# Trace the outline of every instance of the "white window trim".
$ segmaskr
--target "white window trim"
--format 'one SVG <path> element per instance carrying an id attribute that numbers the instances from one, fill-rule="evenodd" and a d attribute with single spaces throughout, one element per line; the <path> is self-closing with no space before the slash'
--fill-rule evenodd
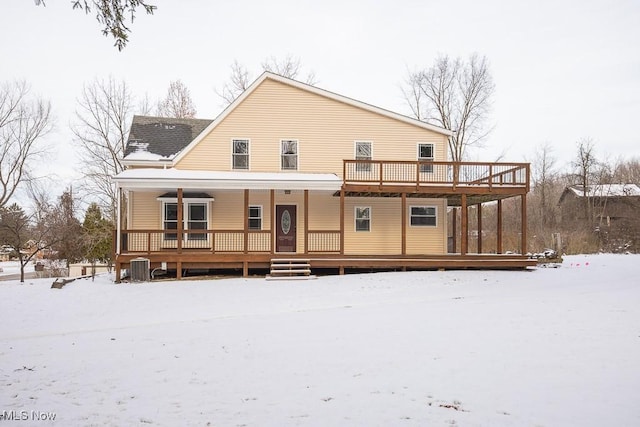
<path id="1" fill-rule="evenodd" d="M 183 199 L 183 211 L 182 215 L 183 225 L 183 231 L 189 230 L 188 226 L 189 220 L 188 216 L 189 210 L 189 206 L 193 204 L 198 204 L 205 205 L 206 228 L 203 230 L 208 230 L 210 223 L 210 201 L 213 201 L 213 198 L 190 198 L 186 199 Z M 167 203 L 177 204 L 177 198 L 158 198 L 161 202 L 161 225 L 163 232 L 163 240 L 168 241 L 173 241 L 173 239 L 166 239 L 164 234 L 177 233 L 177 228 L 175 232 L 172 230 L 168 231 L 163 228 L 166 221 L 166 211 L 165 207 Z M 182 240 L 203 240 L 201 239 L 187 239 L 188 233 Z"/>
<path id="2" fill-rule="evenodd" d="M 409 216 L 408 221 L 410 227 L 415 227 L 420 228 L 429 227 L 436 228 L 438 225 L 438 207 L 433 205 L 410 205 L 408 211 Z M 433 225 L 426 224 L 424 225 L 413 225 L 411 222 L 412 215 L 411 211 L 413 207 L 422 208 L 431 208 L 435 209 L 435 222 L 437 222 Z"/>
<path id="3" fill-rule="evenodd" d="M 260 228 L 258 229 L 253 229 L 249 228 L 250 231 L 260 231 L 264 229 L 263 227 L 264 223 L 264 210 L 263 205 L 249 205 L 249 211 L 253 208 L 259 208 L 260 210 L 260 217 L 259 215 L 260 223 Z M 252 217 L 249 216 L 249 212 L 247 212 L 248 219 L 251 221 Z M 256 218 L 252 218 L 254 219 L 256 219 Z"/>
<path id="4" fill-rule="evenodd" d="M 230 163 L 231 161 L 230 168 L 232 170 L 236 170 L 240 171 L 245 170 L 251 170 L 251 146 L 252 146 L 250 138 L 243 138 L 237 137 L 239 138 L 232 138 L 231 141 L 231 156 Z M 234 168 L 234 146 L 235 146 L 234 142 L 237 141 L 241 141 L 239 140 L 247 141 L 248 145 L 247 162 L 247 168 L 245 169 L 239 169 Z"/>
<path id="5" fill-rule="evenodd" d="M 354 231 L 359 233 L 360 232 L 371 232 L 372 228 L 372 210 L 371 206 L 355 206 L 354 209 Z M 360 209 L 368 209 L 369 211 L 369 229 L 367 230 L 358 230 L 357 227 L 357 221 L 358 219 L 357 214 L 357 210 Z"/>
<path id="6" fill-rule="evenodd" d="M 418 142 L 416 148 L 417 146 L 417 157 L 416 157 L 418 161 L 424 160 L 429 161 L 435 161 L 435 145 L 434 143 L 422 142 Z M 422 145 L 429 145 L 431 146 L 432 156 L 431 158 L 423 157 L 420 156 L 420 146 Z M 433 173 L 433 165 L 431 165 L 431 171 L 424 171 L 420 170 L 421 173 Z"/>
<path id="7" fill-rule="evenodd" d="M 280 171 L 300 171 L 300 143 L 298 139 L 290 138 L 281 138 L 278 148 L 279 149 L 278 158 L 280 169 Z M 283 154 L 282 151 L 282 147 L 284 142 L 296 142 L 296 169 L 282 169 L 282 158 Z"/>
<path id="8" fill-rule="evenodd" d="M 358 160 L 357 156 L 358 152 L 357 148 L 358 144 L 369 144 L 370 146 L 370 160 L 373 160 L 374 156 L 373 151 L 373 141 L 369 140 L 355 140 L 354 143 L 354 160 Z M 358 169 L 358 167 L 356 167 L 356 171 L 361 172 L 367 172 L 371 170 L 371 164 L 358 164 L 356 165 L 360 167 L 363 169 Z M 370 166 L 367 168 L 363 166 L 365 166 Z"/>

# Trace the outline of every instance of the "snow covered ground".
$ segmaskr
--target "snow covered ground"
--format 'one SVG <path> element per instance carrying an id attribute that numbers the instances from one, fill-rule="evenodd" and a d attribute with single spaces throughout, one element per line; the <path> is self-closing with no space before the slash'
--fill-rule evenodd
<path id="1" fill-rule="evenodd" d="M 49 289 L 53 279 L 0 282 L 0 417 L 19 419 L 56 418 L 40 425 L 83 426 L 95 425 L 212 426 L 383 426 L 446 425 L 477 426 L 640 426 L 640 255 L 595 255 L 566 257 L 562 268 L 530 271 L 467 271 L 384 273 L 323 277 L 309 281 L 266 281 L 260 278 L 113 285 L 108 277 L 73 282 L 61 289 Z"/>

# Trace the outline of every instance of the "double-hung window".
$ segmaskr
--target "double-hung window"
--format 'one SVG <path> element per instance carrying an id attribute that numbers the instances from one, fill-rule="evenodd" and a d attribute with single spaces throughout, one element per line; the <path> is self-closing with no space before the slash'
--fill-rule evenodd
<path id="1" fill-rule="evenodd" d="M 418 143 L 418 161 L 423 162 L 430 162 L 434 161 L 434 144 L 428 143 Z M 433 173 L 433 165 L 429 164 L 420 164 L 420 172 L 425 173 Z"/>
<path id="2" fill-rule="evenodd" d="M 249 206 L 248 218 L 249 222 L 249 230 L 262 230 L 262 206 Z"/>
<path id="3" fill-rule="evenodd" d="M 208 202 L 184 202 L 183 219 L 183 227 L 185 240 L 207 240 L 207 233 L 191 232 L 195 230 L 207 230 L 208 226 L 207 212 Z M 163 202 L 163 224 L 164 230 L 177 230 L 178 226 L 178 210 L 177 203 L 173 202 Z M 174 232 L 164 232 L 164 240 L 177 240 L 177 233 Z"/>
<path id="4" fill-rule="evenodd" d="M 372 143 L 368 141 L 355 141 L 355 160 L 372 160 Z M 371 164 L 366 162 L 356 162 L 356 171 L 360 171 L 367 172 L 371 170 Z"/>
<path id="5" fill-rule="evenodd" d="M 232 139 L 232 160 L 233 164 L 232 165 L 233 169 L 241 169 L 249 170 L 249 139 Z"/>
<path id="6" fill-rule="evenodd" d="M 430 206 L 410 206 L 410 222 L 411 226 L 437 226 L 437 211 L 436 207 Z"/>
<path id="7" fill-rule="evenodd" d="M 281 140 L 281 170 L 298 170 L 298 140 Z"/>
<path id="8" fill-rule="evenodd" d="M 371 231 L 371 207 L 355 207 L 355 231 Z"/>

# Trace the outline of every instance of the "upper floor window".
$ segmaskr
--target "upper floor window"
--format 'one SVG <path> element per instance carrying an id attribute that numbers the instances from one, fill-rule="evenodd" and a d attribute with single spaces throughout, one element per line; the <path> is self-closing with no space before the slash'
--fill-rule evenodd
<path id="1" fill-rule="evenodd" d="M 418 161 L 423 162 L 430 162 L 434 161 L 434 144 L 428 143 L 418 143 Z M 427 173 L 433 173 L 433 165 L 425 164 L 420 164 L 420 172 Z"/>
<path id="2" fill-rule="evenodd" d="M 368 141 L 355 141 L 355 160 L 372 160 L 372 143 Z M 371 171 L 371 163 L 356 163 L 356 171 Z"/>
<path id="3" fill-rule="evenodd" d="M 411 206 L 410 211 L 410 222 L 411 226 L 437 226 L 437 212 L 436 207 L 430 206 Z"/>
<path id="4" fill-rule="evenodd" d="M 233 165 L 233 169 L 249 169 L 249 139 L 235 139 L 232 141 L 233 149 L 232 159 Z"/>
<path id="5" fill-rule="evenodd" d="M 370 231 L 371 227 L 371 207 L 355 207 L 355 231 Z"/>
<path id="6" fill-rule="evenodd" d="M 298 170 L 298 140 L 281 140 L 281 170 Z"/>
<path id="7" fill-rule="evenodd" d="M 248 226 L 249 230 L 262 230 L 262 206 L 249 206 L 248 217 L 249 222 Z"/>

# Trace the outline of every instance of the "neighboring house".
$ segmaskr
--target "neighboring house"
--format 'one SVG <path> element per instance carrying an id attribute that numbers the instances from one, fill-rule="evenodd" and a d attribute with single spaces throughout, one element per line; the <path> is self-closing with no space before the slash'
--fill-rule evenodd
<path id="1" fill-rule="evenodd" d="M 559 200 L 562 221 L 566 228 L 577 228 L 584 227 L 585 221 L 590 215 L 594 231 L 606 231 L 610 237 L 615 239 L 626 238 L 633 241 L 640 240 L 640 187 L 635 184 L 604 184 L 590 186 L 586 189 L 580 185 L 569 186 L 563 192 Z"/>
<path id="2" fill-rule="evenodd" d="M 177 271 L 178 278 L 188 268 L 242 268 L 245 276 L 251 268 L 266 268 L 272 258 L 306 258 L 313 268 L 390 267 L 525 267 L 532 264 L 521 256 L 467 256 L 467 206 L 519 196 L 524 207 L 529 186 L 529 165 L 520 163 L 456 163 L 446 161 L 450 131 L 266 71 L 214 121 L 135 116 L 123 162 L 127 169 L 115 177 L 122 205 L 117 227 L 116 272 L 128 267 L 131 260 L 141 255 L 151 260 L 151 268 L 163 266 Z M 447 254 L 447 211 L 452 205 L 462 207 L 460 254 Z M 522 217 L 522 253 L 526 245 L 526 216 Z M 498 252 L 502 252 L 500 228 L 498 232 Z"/>

